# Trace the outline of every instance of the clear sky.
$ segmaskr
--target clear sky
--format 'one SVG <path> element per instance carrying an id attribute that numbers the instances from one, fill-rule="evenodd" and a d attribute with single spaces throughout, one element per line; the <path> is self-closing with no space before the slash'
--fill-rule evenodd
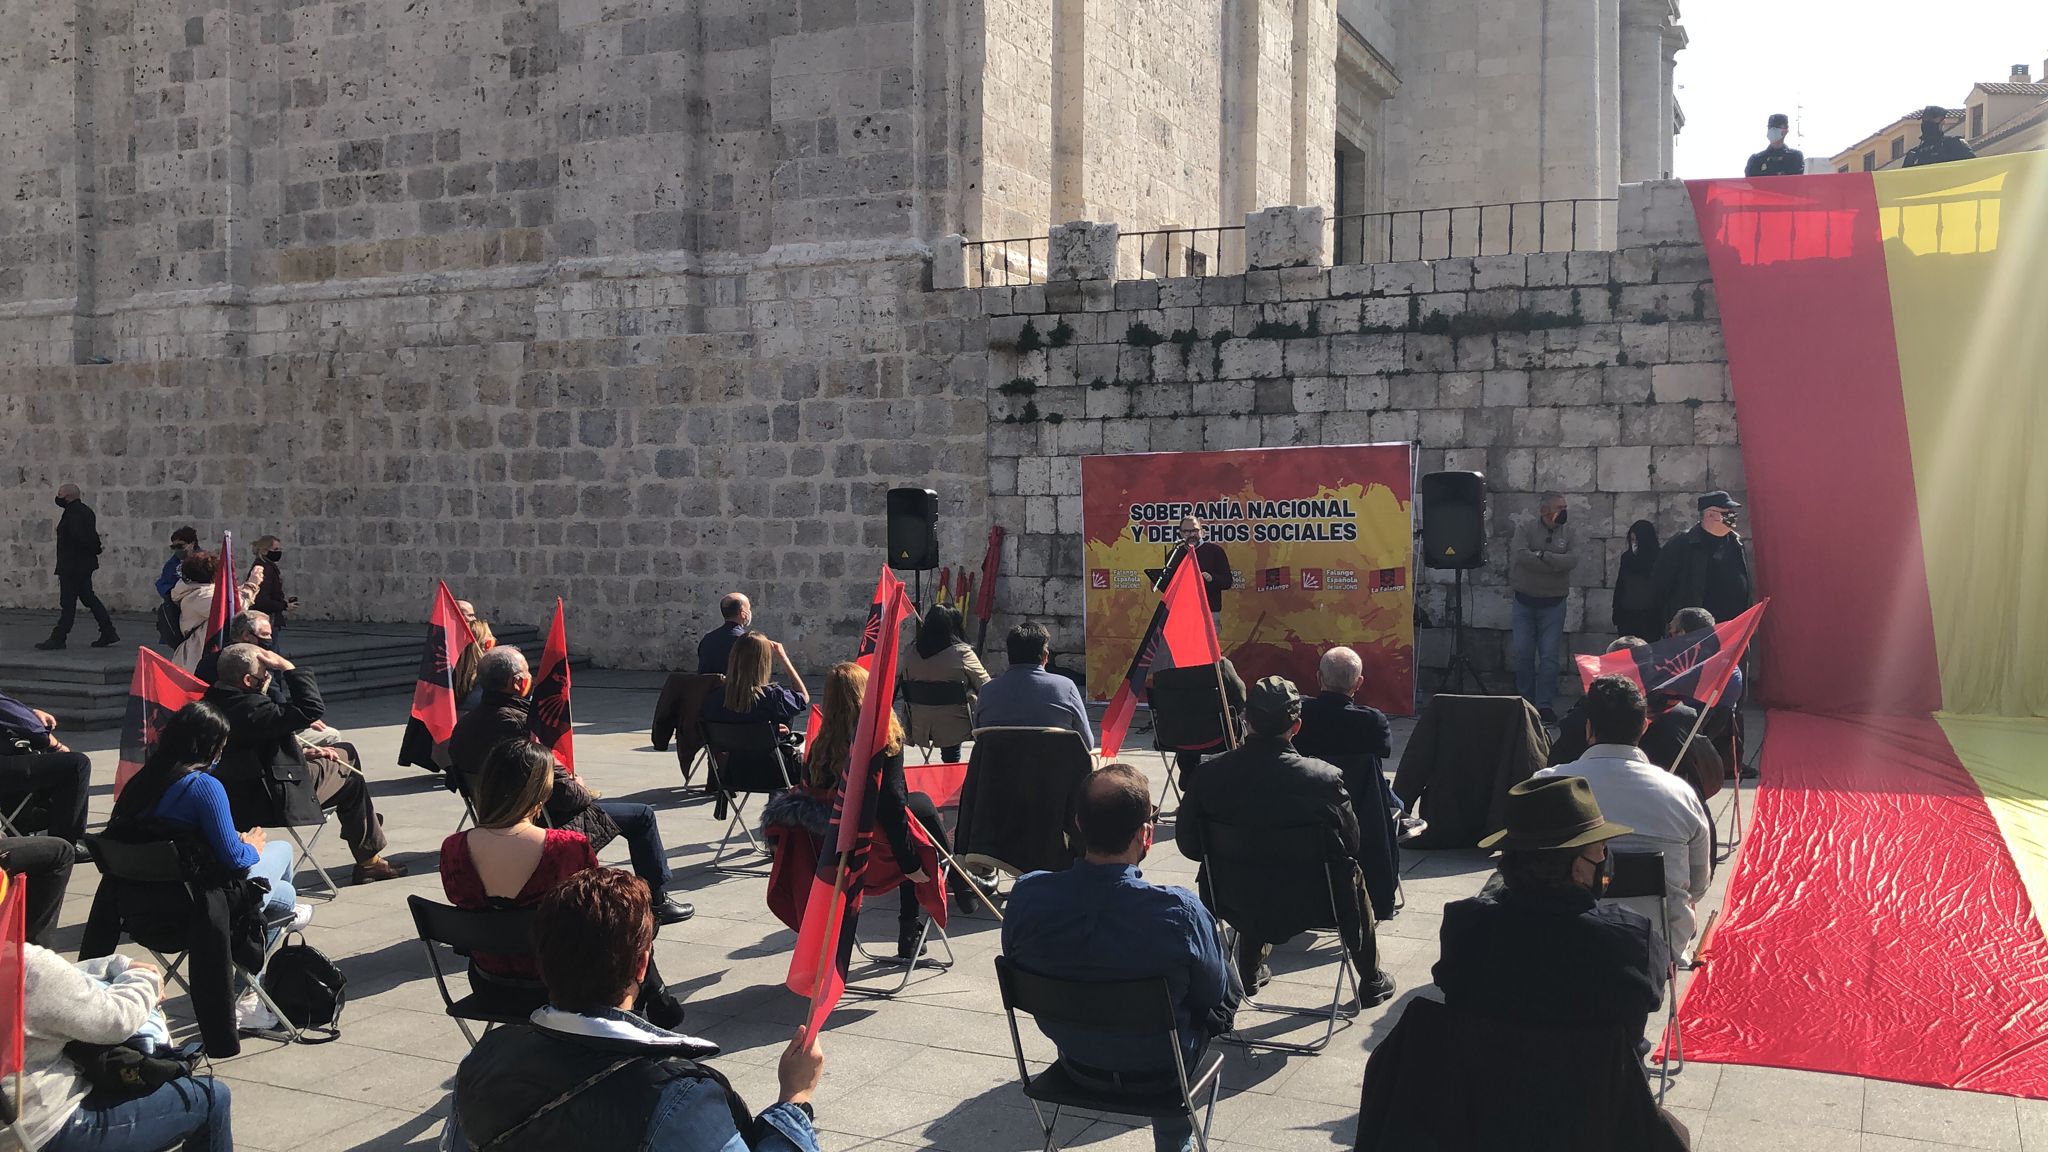
<path id="1" fill-rule="evenodd" d="M 1677 97 L 1687 121 L 1675 144 L 1676 177 L 1740 176 L 1746 156 L 1764 146 L 1767 115 L 1781 110 L 1793 119 L 1788 142 L 1814 158 L 1843 150 L 1909 110 L 1937 102 L 1959 109 L 1973 82 L 2006 79 L 2012 65 L 2025 62 L 2038 82 L 2048 53 L 2048 0 L 1938 0 L 1932 3 L 1901 0 L 1680 0 L 1681 21 L 1691 40 L 1677 58 Z"/>

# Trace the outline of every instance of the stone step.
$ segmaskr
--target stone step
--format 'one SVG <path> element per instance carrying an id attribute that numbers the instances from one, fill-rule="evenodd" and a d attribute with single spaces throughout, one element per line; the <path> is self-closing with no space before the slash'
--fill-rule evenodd
<path id="1" fill-rule="evenodd" d="M 145 617 L 116 616 L 115 623 L 124 643 L 100 650 L 88 646 L 95 633 L 89 621 L 71 634 L 72 645 L 54 653 L 35 650 L 31 645 L 47 636 L 51 613 L 0 612 L 0 692 L 55 715 L 61 728 L 80 729 L 117 726 L 124 717 L 137 644 L 153 635 L 153 624 Z M 418 623 L 318 622 L 294 623 L 281 637 L 281 649 L 296 663 L 314 672 L 324 698 L 333 700 L 404 691 L 415 682 L 425 628 Z M 500 643 L 516 645 L 537 662 L 544 637 L 533 627 L 508 626 L 494 631 Z"/>

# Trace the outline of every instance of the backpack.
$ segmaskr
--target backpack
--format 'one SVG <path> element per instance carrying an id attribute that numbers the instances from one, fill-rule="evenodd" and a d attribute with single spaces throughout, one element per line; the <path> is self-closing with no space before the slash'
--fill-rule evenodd
<path id="1" fill-rule="evenodd" d="M 281 1014 L 298 1029 L 321 1028 L 329 1034 L 316 1040 L 304 1040 L 308 1043 L 326 1043 L 339 1037 L 338 1019 L 346 1003 L 346 977 L 323 953 L 304 942 L 302 934 L 295 933 L 271 955 L 263 971 L 262 984 Z"/>
<path id="2" fill-rule="evenodd" d="M 182 643 L 186 635 L 180 626 L 181 622 L 181 608 L 166 596 L 156 608 L 153 618 L 160 644 L 166 647 L 175 648 Z"/>

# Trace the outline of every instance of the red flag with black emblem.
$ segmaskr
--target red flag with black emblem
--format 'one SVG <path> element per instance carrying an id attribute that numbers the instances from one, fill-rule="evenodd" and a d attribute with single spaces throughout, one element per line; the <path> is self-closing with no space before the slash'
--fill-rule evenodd
<path id="1" fill-rule="evenodd" d="M 562 600 L 558 597 L 556 611 L 548 633 L 532 692 L 528 731 L 535 742 L 551 750 L 556 761 L 571 775 L 575 772 L 573 745 L 570 672 Z"/>
<path id="2" fill-rule="evenodd" d="M 238 582 L 235 577 L 232 532 L 224 532 L 217 562 L 214 589 L 206 626 L 206 640 L 202 655 L 220 653 L 228 644 L 228 630 L 233 619 L 242 609 Z"/>
<path id="3" fill-rule="evenodd" d="M 1639 683 L 1647 697 L 1681 701 L 1702 712 L 1717 704 L 1770 602 L 1768 597 L 1732 620 L 1643 646 L 1622 649 L 1602 655 L 1581 655 L 1575 658 L 1584 686 L 1602 675 L 1620 675 Z"/>
<path id="4" fill-rule="evenodd" d="M 207 686 L 182 668 L 147 648 L 138 648 L 123 722 L 114 793 L 117 798 L 125 784 L 142 766 L 153 749 L 162 730 L 172 716 L 204 695 Z"/>
<path id="5" fill-rule="evenodd" d="M 1199 566 L 1188 552 L 1176 565 L 1157 609 L 1125 675 L 1104 712 L 1101 737 L 1101 753 L 1105 760 L 1116 757 L 1154 663 L 1164 656 L 1161 666 L 1188 667 L 1217 663 L 1222 657 Z"/>
<path id="6" fill-rule="evenodd" d="M 410 716 L 401 744 L 398 764 L 440 770 L 434 759 L 434 748 L 447 740 L 457 721 L 457 703 L 453 675 L 456 662 L 475 639 L 446 583 L 439 581 L 420 662 Z"/>
<path id="7" fill-rule="evenodd" d="M 908 598 L 900 580 L 883 567 L 861 647 L 873 658 L 853 741 L 842 774 L 832 820 L 819 857 L 785 985 L 811 1001 L 806 1034 L 813 1037 L 844 992 L 849 948 L 841 943 L 859 910 L 881 783 L 875 753 L 887 745 L 902 620 L 909 614 Z"/>

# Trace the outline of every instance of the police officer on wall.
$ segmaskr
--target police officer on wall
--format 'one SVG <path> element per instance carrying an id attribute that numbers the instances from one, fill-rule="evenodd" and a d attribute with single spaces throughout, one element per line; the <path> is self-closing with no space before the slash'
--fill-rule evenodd
<path id="1" fill-rule="evenodd" d="M 1804 175 L 1806 168 L 1802 151 L 1788 147 L 1785 143 L 1790 121 L 1784 113 L 1769 115 L 1767 123 L 1768 144 L 1766 148 L 1750 156 L 1747 162 L 1745 176 L 1751 178 L 1770 176 Z"/>
<path id="2" fill-rule="evenodd" d="M 1977 154 L 1962 140 L 1945 134 L 1944 128 L 1947 112 L 1941 105 L 1930 105 L 1921 112 L 1921 142 L 1904 155 L 1902 167 L 1912 167 L 1963 160 L 1974 159 Z"/>

